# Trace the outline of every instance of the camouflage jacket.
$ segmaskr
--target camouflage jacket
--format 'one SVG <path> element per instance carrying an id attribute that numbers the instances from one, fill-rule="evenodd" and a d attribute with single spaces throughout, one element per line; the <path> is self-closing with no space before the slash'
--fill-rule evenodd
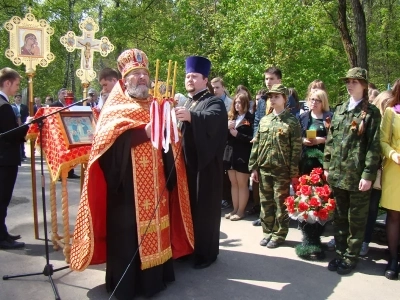
<path id="1" fill-rule="evenodd" d="M 349 101 L 346 102 L 338 105 L 337 104 L 328 133 L 327 139 L 324 152 L 324 169 L 329 172 L 328 179 L 328 183 L 335 187 L 351 191 L 358 191 L 359 183 L 361 178 L 372 181 L 375 181 L 380 159 L 380 137 L 379 139 L 381 116 L 379 110 L 373 104 L 368 104 L 367 113 L 365 120 L 365 129 L 363 135 L 358 135 L 358 129 L 361 123 L 362 103 L 359 103 L 353 110 L 349 111 L 347 109 Z"/>
<path id="2" fill-rule="evenodd" d="M 260 120 L 259 126 L 250 156 L 249 165 L 250 170 L 262 169 L 263 173 L 273 175 L 282 174 L 282 169 L 289 174 L 291 178 L 298 177 L 298 168 L 302 145 L 301 138 L 301 130 L 300 125 L 296 117 L 287 110 L 277 116 L 272 113 L 265 116 Z"/>

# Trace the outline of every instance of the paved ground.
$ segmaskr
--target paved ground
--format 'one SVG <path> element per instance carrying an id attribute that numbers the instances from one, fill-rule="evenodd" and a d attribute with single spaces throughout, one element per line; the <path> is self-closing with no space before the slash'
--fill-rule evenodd
<path id="1" fill-rule="evenodd" d="M 334 252 L 327 252 L 327 258 L 322 262 L 303 261 L 296 256 L 293 248 L 301 239 L 301 232 L 292 226 L 285 245 L 277 249 L 268 249 L 258 245 L 262 236 L 260 227 L 252 227 L 251 222 L 254 218 L 233 222 L 223 218 L 221 223 L 220 252 L 217 262 L 208 269 L 200 270 L 193 270 L 189 263 L 175 263 L 176 281 L 168 285 L 167 289 L 159 294 L 155 299 L 280 299 L 288 300 L 299 299 L 315 300 L 320 299 L 399 299 L 399 282 L 388 280 L 382 276 L 386 262 L 386 246 L 373 243 L 369 255 L 361 260 L 353 274 L 342 277 L 326 269 L 327 263 L 334 256 Z M 36 272 L 42 272 L 46 262 L 45 252 L 40 188 L 38 184 L 38 193 L 40 224 L 40 240 L 34 240 L 31 193 L 30 165 L 26 161 L 20 169 L 12 203 L 10 207 L 7 221 L 11 234 L 22 234 L 26 247 L 22 250 L 0 250 L 0 276 Z M 64 270 L 54 273 L 53 278 L 62 300 L 92 299 L 101 300 L 110 299 L 104 288 L 105 265 L 93 266 L 81 273 Z M 47 277 L 42 274 L 29 277 L 0 281 L 0 299 L 26 300 L 41 300 L 54 299 L 54 295 Z M 75 219 L 79 197 L 79 180 L 69 180 L 70 210 L 70 222 L 72 231 Z M 50 246 L 50 262 L 57 268 L 65 266 L 62 251 L 54 251 Z M 329 241 L 331 228 L 327 227 L 323 242 Z M 49 200 L 48 190 L 45 198 Z M 80 168 L 75 168 L 78 175 Z M 61 229 L 61 217 L 59 223 Z"/>

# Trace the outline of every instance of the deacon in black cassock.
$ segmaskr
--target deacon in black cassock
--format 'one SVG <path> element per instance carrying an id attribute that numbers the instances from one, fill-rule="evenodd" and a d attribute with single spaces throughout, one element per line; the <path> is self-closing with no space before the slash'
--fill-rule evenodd
<path id="1" fill-rule="evenodd" d="M 217 258 L 219 251 L 219 241 L 221 214 L 220 205 L 222 197 L 223 167 L 222 159 L 226 141 L 227 112 L 223 101 L 209 93 L 207 86 L 209 72 L 212 64 L 206 57 L 191 56 L 186 59 L 186 70 L 185 87 L 190 97 L 183 107 L 176 107 L 176 117 L 182 124 L 181 129 L 183 137 L 183 147 L 185 158 L 194 230 L 195 243 L 194 258 L 194 268 L 201 269 L 210 266 Z"/>

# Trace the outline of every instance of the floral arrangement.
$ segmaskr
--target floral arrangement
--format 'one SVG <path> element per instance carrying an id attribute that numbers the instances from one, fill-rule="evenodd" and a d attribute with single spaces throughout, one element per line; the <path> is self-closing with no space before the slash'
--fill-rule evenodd
<path id="1" fill-rule="evenodd" d="M 325 177 L 321 168 L 314 168 L 310 174 L 311 175 L 304 175 L 299 178 L 299 184 L 296 189 L 296 196 L 290 196 L 285 199 L 285 205 L 286 205 L 289 217 L 300 222 L 315 223 L 317 222 L 323 225 L 332 218 L 336 203 L 334 199 L 330 198 L 331 192 L 330 188 L 326 183 Z"/>

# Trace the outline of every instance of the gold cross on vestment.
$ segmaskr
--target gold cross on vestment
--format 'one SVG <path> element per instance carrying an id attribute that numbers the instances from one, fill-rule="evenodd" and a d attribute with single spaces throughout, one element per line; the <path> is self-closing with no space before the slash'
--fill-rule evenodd
<path id="1" fill-rule="evenodd" d="M 145 210 L 149 210 L 149 208 L 151 204 L 149 201 L 150 200 L 146 200 L 143 204 L 143 208 L 144 206 Z"/>
<path id="2" fill-rule="evenodd" d="M 95 38 L 95 33 L 99 31 L 99 27 L 91 17 L 88 17 L 78 25 L 82 32 L 82 36 L 77 37 L 73 31 L 69 31 L 66 35 L 61 37 L 60 41 L 66 48 L 68 52 L 72 52 L 76 49 L 81 49 L 81 62 L 80 69 L 77 70 L 76 73 L 83 83 L 85 82 L 89 83 L 96 78 L 96 73 L 93 69 L 93 56 L 94 52 L 99 52 L 104 57 L 114 50 L 113 44 L 109 41 L 107 37 L 102 37 L 100 40 Z"/>
<path id="3" fill-rule="evenodd" d="M 145 156 L 142 156 L 139 162 L 142 166 L 143 168 L 147 168 L 147 167 L 150 162 Z"/>

